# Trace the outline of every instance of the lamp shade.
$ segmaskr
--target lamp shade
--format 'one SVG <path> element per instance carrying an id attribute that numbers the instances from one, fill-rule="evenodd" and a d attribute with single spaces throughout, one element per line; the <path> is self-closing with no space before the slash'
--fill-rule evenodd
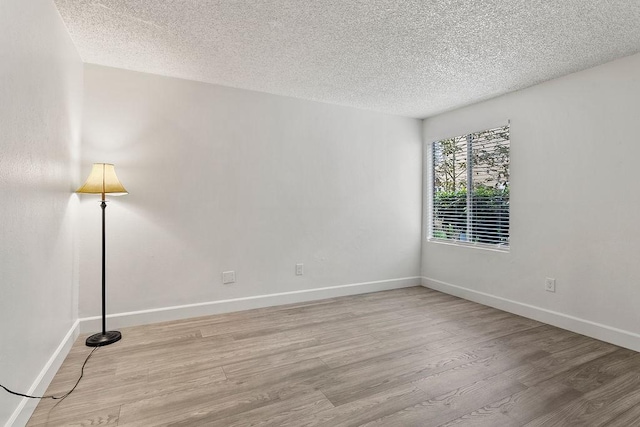
<path id="1" fill-rule="evenodd" d="M 117 178 L 113 164 L 103 163 L 94 163 L 90 174 L 85 183 L 75 192 L 79 193 L 124 195 L 129 193 L 127 191 Z"/>

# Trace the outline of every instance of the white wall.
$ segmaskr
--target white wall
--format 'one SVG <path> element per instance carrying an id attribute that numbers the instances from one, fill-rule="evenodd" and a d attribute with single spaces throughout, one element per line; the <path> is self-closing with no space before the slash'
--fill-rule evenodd
<path id="1" fill-rule="evenodd" d="M 43 392 L 48 383 L 39 373 L 47 374 L 46 367 L 77 319 L 77 278 L 74 241 L 74 219 L 79 201 L 72 193 L 77 182 L 82 91 L 82 64 L 52 1 L 1 0 L 0 5 L 0 143 L 0 191 L 2 198 L 0 205 L 0 342 L 0 383 L 22 392 Z M 21 404 L 22 400 L 0 391 L 0 425 L 4 425 Z M 15 425 L 23 423 L 30 412 L 24 410 Z"/>
<path id="2" fill-rule="evenodd" d="M 82 175 L 88 174 L 91 162 L 115 162 L 117 174 L 131 194 L 113 200 L 107 209 L 108 313 L 118 313 L 306 290 L 389 279 L 381 287 L 419 284 L 420 266 L 421 196 L 421 121 L 331 105 L 86 64 Z M 80 317 L 100 314 L 100 211 L 97 197 L 81 197 Z M 236 270 L 237 284 L 221 285 L 221 271 Z M 295 263 L 305 263 L 305 276 L 295 276 Z M 350 292 L 363 292 L 376 287 L 354 287 Z M 274 298 L 265 301 L 270 304 L 291 300 Z M 312 293 L 313 297 L 332 295 L 328 293 Z"/>
<path id="3" fill-rule="evenodd" d="M 423 242 L 422 270 L 428 286 L 508 309 L 640 350 L 640 298 L 639 225 L 640 193 L 637 189 L 640 152 L 640 55 L 635 55 L 485 102 L 427 119 L 424 124 L 425 142 L 505 123 L 503 119 L 511 119 L 511 252 L 504 253 Z M 543 291 L 545 277 L 557 278 L 556 294 Z"/>

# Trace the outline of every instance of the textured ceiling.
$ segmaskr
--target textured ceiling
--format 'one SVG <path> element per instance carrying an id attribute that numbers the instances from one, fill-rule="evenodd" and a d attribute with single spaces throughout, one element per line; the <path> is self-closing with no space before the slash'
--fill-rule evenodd
<path id="1" fill-rule="evenodd" d="M 230 0 L 54 0 L 82 57 L 85 62 L 206 82 L 414 117 L 424 117 L 489 98 L 640 51 L 640 0 Z"/>

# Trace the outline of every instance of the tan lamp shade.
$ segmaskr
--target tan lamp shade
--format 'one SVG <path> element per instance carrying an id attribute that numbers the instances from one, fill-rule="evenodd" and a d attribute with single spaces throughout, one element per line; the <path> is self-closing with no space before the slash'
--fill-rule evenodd
<path id="1" fill-rule="evenodd" d="M 79 193 L 102 194 L 104 200 L 104 194 L 121 195 L 129 194 L 127 191 L 117 178 L 113 164 L 103 163 L 94 163 L 90 174 L 86 181 L 76 192 Z"/>

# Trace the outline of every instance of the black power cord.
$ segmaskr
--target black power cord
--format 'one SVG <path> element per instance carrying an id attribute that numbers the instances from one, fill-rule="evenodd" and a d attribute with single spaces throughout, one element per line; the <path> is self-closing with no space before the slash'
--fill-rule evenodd
<path id="1" fill-rule="evenodd" d="M 69 396 L 76 388 L 83 377 L 84 373 L 84 369 L 86 364 L 93 354 L 99 347 L 95 347 L 89 354 L 85 360 L 82 366 L 81 370 L 81 374 L 77 381 L 71 390 L 63 395 L 59 396 L 48 395 L 40 396 L 36 396 L 28 395 L 16 392 L 11 390 L 4 386 L 5 385 L 0 384 L 0 387 L 9 393 L 18 396 L 27 398 L 38 399 L 44 399 L 48 398 L 56 400 L 62 400 Z"/>

